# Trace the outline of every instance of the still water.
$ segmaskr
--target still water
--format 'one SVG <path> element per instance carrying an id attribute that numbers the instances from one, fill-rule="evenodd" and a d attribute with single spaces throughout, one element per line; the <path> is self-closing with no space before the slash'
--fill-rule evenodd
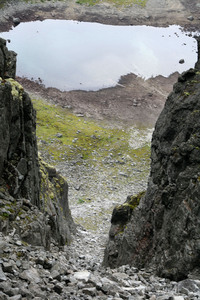
<path id="1" fill-rule="evenodd" d="M 89 90 L 96 90 L 116 85 L 122 75 L 133 73 L 146 79 L 153 76 L 159 75 L 168 76 L 172 73 L 178 71 L 180 73 L 194 66 L 197 59 L 197 45 L 196 40 L 187 33 L 182 31 L 181 27 L 175 25 L 165 28 L 161 28 L 146 26 L 115 26 L 93 23 L 62 20 L 45 20 L 26 23 L 22 23 L 8 32 L 1 33 L 0 36 L 11 41 L 8 45 L 8 47 L 18 53 L 17 64 L 17 76 L 35 80 L 39 78 L 46 87 L 55 87 L 61 90 L 72 90 L 76 89 Z M 185 60 L 184 64 L 179 63 L 180 58 Z"/>

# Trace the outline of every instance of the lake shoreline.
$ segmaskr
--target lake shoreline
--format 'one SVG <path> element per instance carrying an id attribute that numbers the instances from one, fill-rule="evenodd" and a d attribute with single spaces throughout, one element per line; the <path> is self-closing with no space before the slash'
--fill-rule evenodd
<path id="1" fill-rule="evenodd" d="M 129 74 L 122 77 L 118 85 L 112 88 L 108 88 L 93 92 L 77 91 L 62 92 L 54 88 L 45 88 L 41 84 L 33 82 L 24 78 L 17 78 L 23 85 L 26 90 L 36 97 L 42 97 L 47 100 L 59 105 L 71 108 L 73 113 L 77 114 L 81 114 L 92 118 L 110 120 L 118 122 L 129 123 L 153 127 L 164 105 L 167 96 L 172 89 L 173 85 L 177 81 L 178 73 L 167 78 L 160 76 L 146 80 L 138 77 L 133 74 Z M 171 24 L 178 24 L 189 30 L 195 31 L 198 23 L 198 15 L 199 11 L 194 10 L 193 4 L 186 4 L 189 6 L 183 7 L 181 3 L 174 8 L 174 2 L 170 0 L 166 6 L 158 4 L 156 0 L 147 1 L 147 6 L 145 9 L 135 5 L 128 7 L 115 7 L 107 3 L 103 3 L 92 6 L 87 6 L 78 4 L 74 1 L 62 2 L 58 1 L 54 2 L 34 3 L 32 4 L 19 1 L 6 6 L 3 10 L 0 10 L 0 31 L 7 31 L 13 26 L 13 22 L 17 19 L 21 22 L 49 19 L 70 19 L 80 21 L 99 22 L 104 24 L 123 25 L 140 25 L 167 26 Z M 187 20 L 193 10 L 194 21 Z"/>

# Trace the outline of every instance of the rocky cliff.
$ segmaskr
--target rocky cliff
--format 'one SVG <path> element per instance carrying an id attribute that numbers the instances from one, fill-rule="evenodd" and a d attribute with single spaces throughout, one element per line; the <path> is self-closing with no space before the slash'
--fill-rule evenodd
<path id="1" fill-rule="evenodd" d="M 5 233 L 9 233 L 12 230 L 18 232 L 21 238 L 25 241 L 35 245 L 42 245 L 49 249 L 51 238 L 61 246 L 70 241 L 70 231 L 74 229 L 74 226 L 68 205 L 68 187 L 66 181 L 57 173 L 55 169 L 42 162 L 38 157 L 36 134 L 36 114 L 31 102 L 29 95 L 24 91 L 22 86 L 15 81 L 16 59 L 16 55 L 13 51 L 8 51 L 5 40 L 0 39 L 0 140 L 0 230 Z"/>
<path id="2" fill-rule="evenodd" d="M 182 280 L 192 273 L 200 276 L 200 154 L 200 54 L 195 68 L 184 73 L 178 78 L 178 82 L 174 86 L 173 91 L 168 97 L 164 108 L 156 124 L 152 139 L 151 154 L 151 170 L 146 193 L 133 197 L 128 197 L 126 202 L 114 209 L 112 217 L 108 243 L 105 252 L 104 265 L 114 267 L 124 264 L 128 264 L 139 267 L 155 267 L 157 274 L 176 280 Z"/>

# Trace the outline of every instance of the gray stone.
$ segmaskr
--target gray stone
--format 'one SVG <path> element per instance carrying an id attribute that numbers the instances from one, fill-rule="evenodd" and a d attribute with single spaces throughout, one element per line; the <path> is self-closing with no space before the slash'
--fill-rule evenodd
<path id="1" fill-rule="evenodd" d="M 91 287 L 90 289 L 89 287 L 87 288 L 82 289 L 82 292 L 87 295 L 89 295 L 93 297 L 95 297 L 97 293 L 97 291 L 95 287 Z"/>
<path id="2" fill-rule="evenodd" d="M 20 174 L 25 175 L 27 174 L 27 169 L 28 171 L 27 166 L 27 160 L 25 158 L 21 158 L 21 159 L 18 164 L 17 167 L 17 168 L 20 173 Z"/>
<path id="3" fill-rule="evenodd" d="M 3 300 L 8 300 L 8 298 L 6 294 L 4 294 L 1 290 L 0 292 L 0 299 Z"/>
<path id="4" fill-rule="evenodd" d="M 60 282 L 61 278 L 61 274 L 56 270 L 53 270 L 51 273 L 52 278 L 55 279 L 59 280 Z"/>
<path id="5" fill-rule="evenodd" d="M 13 273 L 13 263 L 11 262 L 3 262 L 2 264 L 2 268 L 4 272 L 11 273 Z"/>
<path id="6" fill-rule="evenodd" d="M 38 283 L 42 280 L 41 279 L 39 275 L 37 270 L 35 268 L 31 267 L 30 269 L 26 270 L 21 273 L 20 274 L 20 278 L 21 278 L 30 282 L 33 282 L 37 284 Z"/>
<path id="7" fill-rule="evenodd" d="M 0 267 L 0 282 L 4 281 L 8 280 L 7 279 L 2 269 L 1 264 Z"/>
<path id="8" fill-rule="evenodd" d="M 200 281 L 188 279 L 182 281 L 178 284 L 178 288 L 179 292 L 184 293 L 188 295 L 192 292 L 195 296 L 195 294 L 200 297 Z"/>
<path id="9" fill-rule="evenodd" d="M 57 283 L 54 287 L 54 291 L 59 294 L 61 294 L 63 289 L 63 286 L 61 284 Z"/>
<path id="10" fill-rule="evenodd" d="M 20 19 L 15 17 L 14 19 L 13 17 L 13 21 L 15 27 L 16 26 L 20 24 Z"/>
<path id="11" fill-rule="evenodd" d="M 8 299 L 15 300 L 21 300 L 22 298 L 22 296 L 20 295 L 16 295 L 11 297 Z"/>
<path id="12" fill-rule="evenodd" d="M 186 18 L 190 21 L 193 21 L 194 19 L 194 17 L 192 16 L 190 16 Z"/>

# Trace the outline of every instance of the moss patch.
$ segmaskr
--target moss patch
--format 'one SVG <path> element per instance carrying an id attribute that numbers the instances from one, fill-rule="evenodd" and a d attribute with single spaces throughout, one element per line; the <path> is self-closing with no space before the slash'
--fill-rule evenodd
<path id="1" fill-rule="evenodd" d="M 126 201 L 123 205 L 127 205 L 133 210 L 139 205 L 141 198 L 145 195 L 145 191 L 143 191 L 139 193 L 135 196 L 128 197 L 127 203 Z"/>
<path id="2" fill-rule="evenodd" d="M 137 6 L 145 7 L 147 2 L 147 0 L 102 0 L 77 0 L 76 3 L 81 4 L 85 4 L 91 6 L 104 2 L 108 3 L 113 4 L 116 6 L 123 6 L 127 7 L 128 6 L 132 6 L 134 4 L 139 5 Z"/>
<path id="3" fill-rule="evenodd" d="M 18 99 L 22 100 L 22 95 L 24 90 L 23 88 L 18 82 L 11 78 L 5 80 L 10 83 L 12 88 L 12 91 L 11 92 L 14 99 Z"/>

